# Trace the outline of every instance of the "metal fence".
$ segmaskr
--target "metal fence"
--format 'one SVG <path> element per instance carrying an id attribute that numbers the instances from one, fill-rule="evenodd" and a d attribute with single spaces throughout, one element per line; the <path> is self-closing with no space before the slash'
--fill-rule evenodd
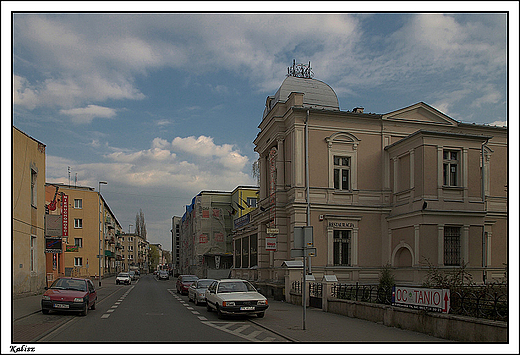
<path id="1" fill-rule="evenodd" d="M 451 304 L 449 314 L 504 321 L 508 321 L 508 297 L 507 286 L 503 285 L 492 285 L 482 286 L 466 286 L 450 290 Z M 392 304 L 392 288 L 384 288 L 377 285 L 359 285 L 335 284 L 332 288 L 332 297 L 357 301 L 384 304 Z"/>

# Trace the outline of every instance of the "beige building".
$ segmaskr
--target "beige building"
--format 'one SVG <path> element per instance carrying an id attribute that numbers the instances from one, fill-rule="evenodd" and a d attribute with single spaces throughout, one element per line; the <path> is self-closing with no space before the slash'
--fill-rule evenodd
<path id="1" fill-rule="evenodd" d="M 45 206 L 45 186 L 46 170 L 45 145 L 26 134 L 13 126 L 12 131 L 12 291 L 14 296 L 42 291 L 45 286 L 45 238 L 44 228 Z"/>
<path id="2" fill-rule="evenodd" d="M 121 235 L 119 238 L 121 267 L 121 271 L 140 270 L 138 271 L 148 273 L 148 258 L 149 242 L 140 236 L 134 233 L 127 233 Z"/>
<path id="3" fill-rule="evenodd" d="M 291 249 L 295 248 L 294 227 L 312 226 L 316 255 L 309 258 L 310 270 L 318 281 L 326 274 L 334 274 L 341 283 L 377 283 L 382 266 L 390 264 L 398 283 L 421 284 L 428 269 L 427 262 L 442 270 L 449 270 L 464 264 L 477 282 L 504 278 L 507 253 L 507 132 L 505 128 L 461 123 L 422 102 L 385 114 L 366 113 L 359 106 L 351 111 L 341 111 L 335 91 L 324 82 L 307 77 L 288 76 L 274 96 L 268 96 L 259 132 L 254 142 L 259 155 L 260 185 L 259 209 L 252 212 L 251 223 L 233 237 L 235 245 L 246 238 L 258 247 L 258 265 L 236 263 L 235 275 L 283 289 L 287 270 L 283 261 L 303 259 L 291 257 Z M 266 245 L 267 236 L 271 244 Z"/>
<path id="4" fill-rule="evenodd" d="M 55 211 L 49 211 L 49 214 L 63 214 L 66 210 L 68 225 L 64 230 L 61 255 L 57 256 L 57 263 L 47 258 L 47 272 L 55 277 L 62 276 L 80 276 L 96 278 L 99 274 L 103 278 L 114 274 L 118 271 L 116 261 L 117 250 L 116 245 L 117 238 L 121 233 L 122 229 L 120 224 L 101 194 L 90 187 L 47 183 L 46 188 L 46 201 L 49 205 L 57 195 L 57 207 Z M 99 251 L 101 251 L 101 263 L 98 258 Z M 67 206 L 64 211 L 64 200 Z"/>

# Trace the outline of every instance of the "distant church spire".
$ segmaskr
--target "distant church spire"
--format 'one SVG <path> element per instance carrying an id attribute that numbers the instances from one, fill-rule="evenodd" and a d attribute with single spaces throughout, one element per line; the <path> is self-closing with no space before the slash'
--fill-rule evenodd
<path id="1" fill-rule="evenodd" d="M 291 76 L 303 78 L 311 78 L 315 75 L 312 71 L 310 60 L 308 64 L 309 65 L 303 64 L 296 64 L 294 58 L 292 66 L 288 67 L 288 72 L 287 76 Z"/>

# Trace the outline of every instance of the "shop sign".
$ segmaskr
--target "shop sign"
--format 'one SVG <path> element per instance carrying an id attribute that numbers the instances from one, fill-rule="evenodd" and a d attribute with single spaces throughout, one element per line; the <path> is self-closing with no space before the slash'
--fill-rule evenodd
<path id="1" fill-rule="evenodd" d="M 247 214 L 234 220 L 234 228 L 236 229 L 241 228 L 250 223 L 250 215 L 249 213 Z"/>
<path id="2" fill-rule="evenodd" d="M 64 251 L 69 252 L 77 252 L 79 251 L 78 246 L 74 245 L 66 245 L 66 250 Z"/>
<path id="3" fill-rule="evenodd" d="M 267 236 L 266 239 L 266 251 L 276 251 L 277 249 L 277 237 L 275 236 Z"/>
<path id="4" fill-rule="evenodd" d="M 450 308 L 450 289 L 435 289 L 421 288 L 402 286 L 394 286 L 392 292 L 392 304 L 398 306 L 419 309 L 436 312 L 448 313 Z"/>
<path id="5" fill-rule="evenodd" d="M 68 237 L 68 195 L 64 194 L 62 196 L 62 236 L 64 237 Z"/>
<path id="6" fill-rule="evenodd" d="M 333 228 L 353 228 L 355 227 L 354 223 L 348 222 L 329 222 L 328 225 L 328 227 Z"/>
<path id="7" fill-rule="evenodd" d="M 45 238 L 45 253 L 62 253 L 62 239 L 60 238 Z"/>
<path id="8" fill-rule="evenodd" d="M 199 243 L 207 243 L 208 241 L 208 236 L 205 234 L 201 234 L 199 237 Z"/>

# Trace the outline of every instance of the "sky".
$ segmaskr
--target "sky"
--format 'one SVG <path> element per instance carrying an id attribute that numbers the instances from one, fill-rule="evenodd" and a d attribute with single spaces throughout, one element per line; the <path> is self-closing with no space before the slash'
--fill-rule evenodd
<path id="1" fill-rule="evenodd" d="M 362 105 L 366 112 L 384 114 L 422 101 L 460 122 L 505 126 L 516 133 L 518 121 L 508 122 L 508 116 L 518 117 L 518 3 L 514 2 L 374 2 L 319 2 L 297 2 L 257 3 L 195 2 L 182 6 L 176 2 L 127 2 L 130 11 L 167 11 L 159 13 L 121 13 L 121 2 L 86 3 L 74 2 L 16 2 L 2 1 L 2 211 L 10 209 L 10 190 L 9 161 L 11 124 L 46 145 L 46 182 L 98 187 L 98 181 L 108 181 L 102 188 L 102 194 L 124 230 L 128 231 L 140 209 L 144 212 L 149 240 L 171 250 L 171 217 L 183 215 L 187 204 L 202 190 L 232 191 L 238 185 L 256 185 L 251 166 L 257 158 L 253 142 L 258 133 L 266 98 L 277 91 L 293 61 L 311 64 L 315 79 L 328 83 L 337 94 L 341 110 L 347 111 Z M 2 213 L 2 226 L 11 226 Z M 516 186 L 511 185 L 511 195 L 517 196 Z M 11 17 L 11 11 L 25 10 Z M 501 10 L 511 11 L 509 17 Z M 105 13 L 85 13 L 93 10 Z"/>
<path id="2" fill-rule="evenodd" d="M 507 126 L 508 27 L 506 13 L 372 13 L 349 12 L 321 13 L 61 13 L 14 13 L 12 25 L 12 124 L 46 145 L 46 182 L 98 187 L 98 181 L 108 181 L 100 190 L 124 230 L 129 231 L 139 210 L 144 212 L 149 240 L 171 250 L 171 217 L 183 215 L 187 204 L 202 190 L 231 191 L 239 185 L 257 185 L 251 167 L 256 158 L 253 141 L 258 133 L 266 98 L 277 91 L 294 59 L 298 64 L 311 62 L 314 78 L 326 82 L 335 90 L 342 111 L 362 106 L 367 112 L 384 114 L 422 101 L 460 122 Z"/>

